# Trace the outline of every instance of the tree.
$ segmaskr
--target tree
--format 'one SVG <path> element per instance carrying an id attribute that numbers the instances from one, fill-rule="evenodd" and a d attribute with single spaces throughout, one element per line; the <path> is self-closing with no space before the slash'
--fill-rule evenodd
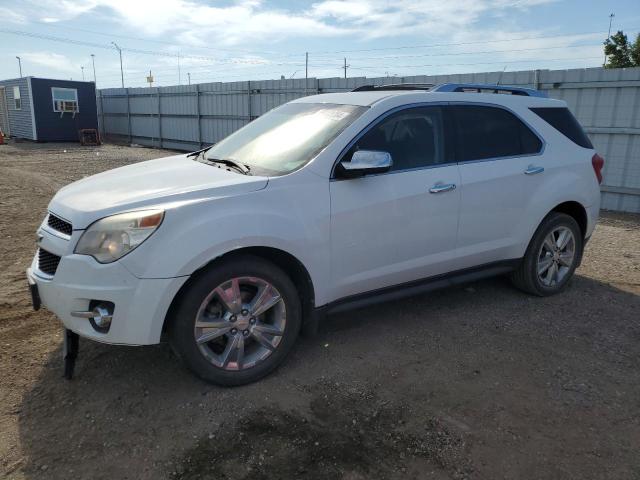
<path id="1" fill-rule="evenodd" d="M 631 58 L 635 66 L 639 66 L 640 68 L 640 32 L 637 36 L 636 40 L 632 46 L 631 49 Z"/>
<path id="2" fill-rule="evenodd" d="M 631 49 L 628 42 L 628 37 L 621 31 L 618 32 L 607 39 L 604 45 L 604 50 L 607 57 L 607 62 L 604 68 L 625 68 L 634 66 L 634 63 L 631 57 Z"/>

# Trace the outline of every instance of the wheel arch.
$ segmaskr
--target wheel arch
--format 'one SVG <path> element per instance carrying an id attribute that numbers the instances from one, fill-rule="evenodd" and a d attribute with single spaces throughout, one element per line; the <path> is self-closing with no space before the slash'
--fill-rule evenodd
<path id="1" fill-rule="evenodd" d="M 300 260 L 290 253 L 274 247 L 256 246 L 239 248 L 225 253 L 212 259 L 193 272 L 174 297 L 168 309 L 163 323 L 162 332 L 164 334 L 168 325 L 168 319 L 172 316 L 179 304 L 184 294 L 199 275 L 221 261 L 237 256 L 248 255 L 257 256 L 275 264 L 289 275 L 297 290 L 300 298 L 303 314 L 303 322 L 311 321 L 315 307 L 315 291 L 312 279 L 307 268 Z"/>
<path id="2" fill-rule="evenodd" d="M 549 213 L 556 212 L 567 214 L 576 220 L 581 230 L 583 241 L 586 235 L 588 226 L 588 218 L 586 208 L 580 203 L 576 201 L 566 201 L 555 206 Z"/>

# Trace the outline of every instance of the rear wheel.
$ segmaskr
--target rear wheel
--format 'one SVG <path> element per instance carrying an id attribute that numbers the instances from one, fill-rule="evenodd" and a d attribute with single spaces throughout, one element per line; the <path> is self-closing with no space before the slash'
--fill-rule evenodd
<path id="1" fill-rule="evenodd" d="M 574 218 L 562 213 L 552 212 L 543 221 L 533 236 L 521 265 L 511 276 L 513 283 L 523 291 L 540 296 L 552 295 L 563 290 L 566 286 L 580 262 L 583 251 L 583 241 L 580 228 Z"/>
<path id="2" fill-rule="evenodd" d="M 269 373 L 280 365 L 295 343 L 301 324 L 301 309 L 297 291 L 289 278 L 280 268 L 258 257 L 245 256 L 227 259 L 197 277 L 183 297 L 171 321 L 169 331 L 171 344 L 191 370 L 204 380 L 221 385 L 239 385 L 256 381 Z"/>

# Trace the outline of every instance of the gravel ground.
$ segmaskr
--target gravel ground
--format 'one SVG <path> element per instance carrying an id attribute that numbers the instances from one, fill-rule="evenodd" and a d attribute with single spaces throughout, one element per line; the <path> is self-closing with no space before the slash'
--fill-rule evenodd
<path id="1" fill-rule="evenodd" d="M 389 478 L 470 479 L 629 479 L 640 476 L 640 216 L 604 213 L 576 276 L 565 293 L 545 300 L 524 295 L 500 278 L 334 316 L 314 339 L 302 339 L 285 365 L 273 375 L 256 384 L 234 389 L 221 389 L 198 381 L 183 368 L 166 345 L 147 347 L 116 347 L 83 341 L 74 381 L 62 380 L 60 323 L 48 311 L 31 311 L 24 274 L 34 252 L 34 234 L 51 196 L 64 184 L 99 171 L 168 154 L 157 150 L 107 145 L 95 148 L 72 145 L 23 143 L 0 146 L 1 236 L 0 272 L 0 473 L 8 478 L 149 479 L 263 479 L 270 478 L 343 479 Z"/>

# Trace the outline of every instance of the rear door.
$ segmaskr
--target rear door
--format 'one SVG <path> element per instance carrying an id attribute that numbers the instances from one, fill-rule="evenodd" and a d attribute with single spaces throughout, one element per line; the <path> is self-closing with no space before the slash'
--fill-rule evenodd
<path id="1" fill-rule="evenodd" d="M 451 105 L 448 110 L 452 118 L 456 157 L 459 166 L 461 179 L 461 198 L 460 221 L 457 242 L 460 268 L 468 268 L 520 256 L 523 226 L 529 231 L 530 219 L 526 218 L 527 205 L 545 178 L 544 166 L 542 153 L 543 143 L 538 135 L 513 112 L 499 106 L 483 105 Z"/>
<path id="2" fill-rule="evenodd" d="M 454 255 L 460 197 L 458 167 L 449 160 L 445 148 L 444 117 L 442 108 L 437 106 L 407 108 L 391 114 L 374 125 L 356 141 L 344 156 L 345 161 L 358 149 L 390 152 L 393 162 L 392 170 L 386 173 L 351 179 L 335 179 L 330 182 L 331 204 L 331 237 L 332 251 L 331 262 L 333 298 L 336 299 L 443 273 L 450 267 L 449 261 Z"/>

